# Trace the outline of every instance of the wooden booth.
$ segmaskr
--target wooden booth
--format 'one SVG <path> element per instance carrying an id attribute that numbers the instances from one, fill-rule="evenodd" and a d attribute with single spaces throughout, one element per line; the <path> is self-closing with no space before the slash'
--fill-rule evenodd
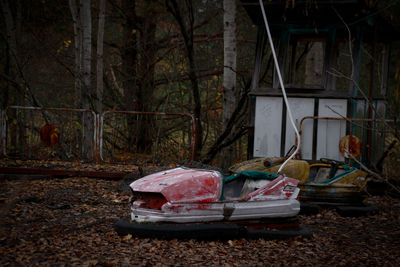
<path id="1" fill-rule="evenodd" d="M 374 164 L 382 154 L 385 148 L 384 138 L 385 100 L 388 83 L 388 72 L 390 52 L 390 43 L 395 35 L 390 25 L 363 0 L 309 1 L 294 1 L 264 0 L 264 6 L 274 42 L 281 72 L 295 122 L 301 131 L 301 142 L 299 158 L 310 160 L 317 160 L 321 158 L 329 158 L 343 161 L 344 157 L 339 148 L 339 143 L 347 135 L 357 136 L 361 143 L 361 154 L 357 157 L 365 163 Z M 258 0 L 242 0 L 242 5 L 258 28 L 255 64 L 250 95 L 251 99 L 249 142 L 249 157 L 276 156 L 284 156 L 296 142 L 295 133 L 290 125 L 267 37 L 260 7 Z"/>

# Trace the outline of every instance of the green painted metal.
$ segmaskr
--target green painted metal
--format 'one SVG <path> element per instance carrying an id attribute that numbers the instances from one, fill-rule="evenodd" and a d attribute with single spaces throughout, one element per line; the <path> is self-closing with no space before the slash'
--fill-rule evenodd
<path id="1" fill-rule="evenodd" d="M 329 184 L 337 181 L 348 175 L 353 172 L 357 170 L 356 168 L 348 166 L 349 165 L 342 164 L 344 165 L 339 165 L 346 171 L 342 173 L 324 181 L 315 184 Z M 339 166 L 336 166 L 336 170 L 337 170 Z M 309 182 L 307 182 L 307 184 L 312 184 Z"/>

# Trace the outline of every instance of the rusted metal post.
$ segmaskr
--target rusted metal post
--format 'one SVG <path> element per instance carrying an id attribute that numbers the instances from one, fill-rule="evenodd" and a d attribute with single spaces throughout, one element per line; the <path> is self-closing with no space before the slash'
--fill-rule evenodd
<path id="1" fill-rule="evenodd" d="M 6 140 L 7 134 L 6 129 L 7 131 L 6 120 L 6 112 L 5 110 L 1 110 L 1 124 L 0 141 L 1 147 L 0 145 L 2 152 L 3 156 L 6 156 Z"/>
<path id="2" fill-rule="evenodd" d="M 93 151 L 93 156 L 95 161 L 98 162 L 102 161 L 102 159 L 100 155 L 100 129 L 101 125 L 100 118 L 100 114 L 95 114 L 95 126 L 94 130 Z"/>
<path id="3" fill-rule="evenodd" d="M 104 118 L 104 113 L 105 115 L 104 111 L 100 116 L 99 133 L 99 140 L 98 138 L 99 146 L 99 157 L 102 162 L 104 160 L 102 150 L 103 152 L 103 134 Z"/>

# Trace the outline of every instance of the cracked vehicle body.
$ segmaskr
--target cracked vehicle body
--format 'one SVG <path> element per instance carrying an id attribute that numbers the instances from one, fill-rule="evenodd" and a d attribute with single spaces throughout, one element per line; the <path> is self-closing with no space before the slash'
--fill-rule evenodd
<path id="1" fill-rule="evenodd" d="M 282 173 L 294 178 L 299 181 L 300 194 L 299 199 L 302 201 L 332 203 L 355 204 L 362 203 L 365 198 L 365 190 L 368 181 L 366 172 L 341 162 L 329 159 L 321 159 L 320 162 L 310 164 L 306 161 L 302 160 L 290 160 L 286 166 L 282 169 Z M 233 166 L 229 169 L 234 173 L 246 170 L 256 170 L 272 173 L 277 171 L 280 167 L 283 160 L 282 158 L 274 158 L 260 158 L 247 161 L 241 163 Z"/>
<path id="2" fill-rule="evenodd" d="M 130 186 L 132 191 L 131 206 L 131 220 L 138 222 L 169 222 L 180 223 L 249 220 L 268 218 L 284 218 L 296 216 L 301 208 L 297 198 L 299 191 L 297 187 L 298 181 L 291 178 L 259 172 L 243 172 L 224 178 L 218 171 L 183 168 L 179 167 L 149 175 L 133 182 Z"/>

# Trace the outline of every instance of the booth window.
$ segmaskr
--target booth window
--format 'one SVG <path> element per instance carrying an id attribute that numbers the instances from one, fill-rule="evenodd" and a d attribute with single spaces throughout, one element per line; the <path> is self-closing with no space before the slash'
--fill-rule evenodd
<path id="1" fill-rule="evenodd" d="M 324 89 L 324 76 L 325 46 L 325 40 L 317 39 L 310 39 L 298 38 L 294 35 L 292 35 L 289 42 L 286 59 L 286 66 L 285 83 L 288 88 L 315 89 Z"/>

